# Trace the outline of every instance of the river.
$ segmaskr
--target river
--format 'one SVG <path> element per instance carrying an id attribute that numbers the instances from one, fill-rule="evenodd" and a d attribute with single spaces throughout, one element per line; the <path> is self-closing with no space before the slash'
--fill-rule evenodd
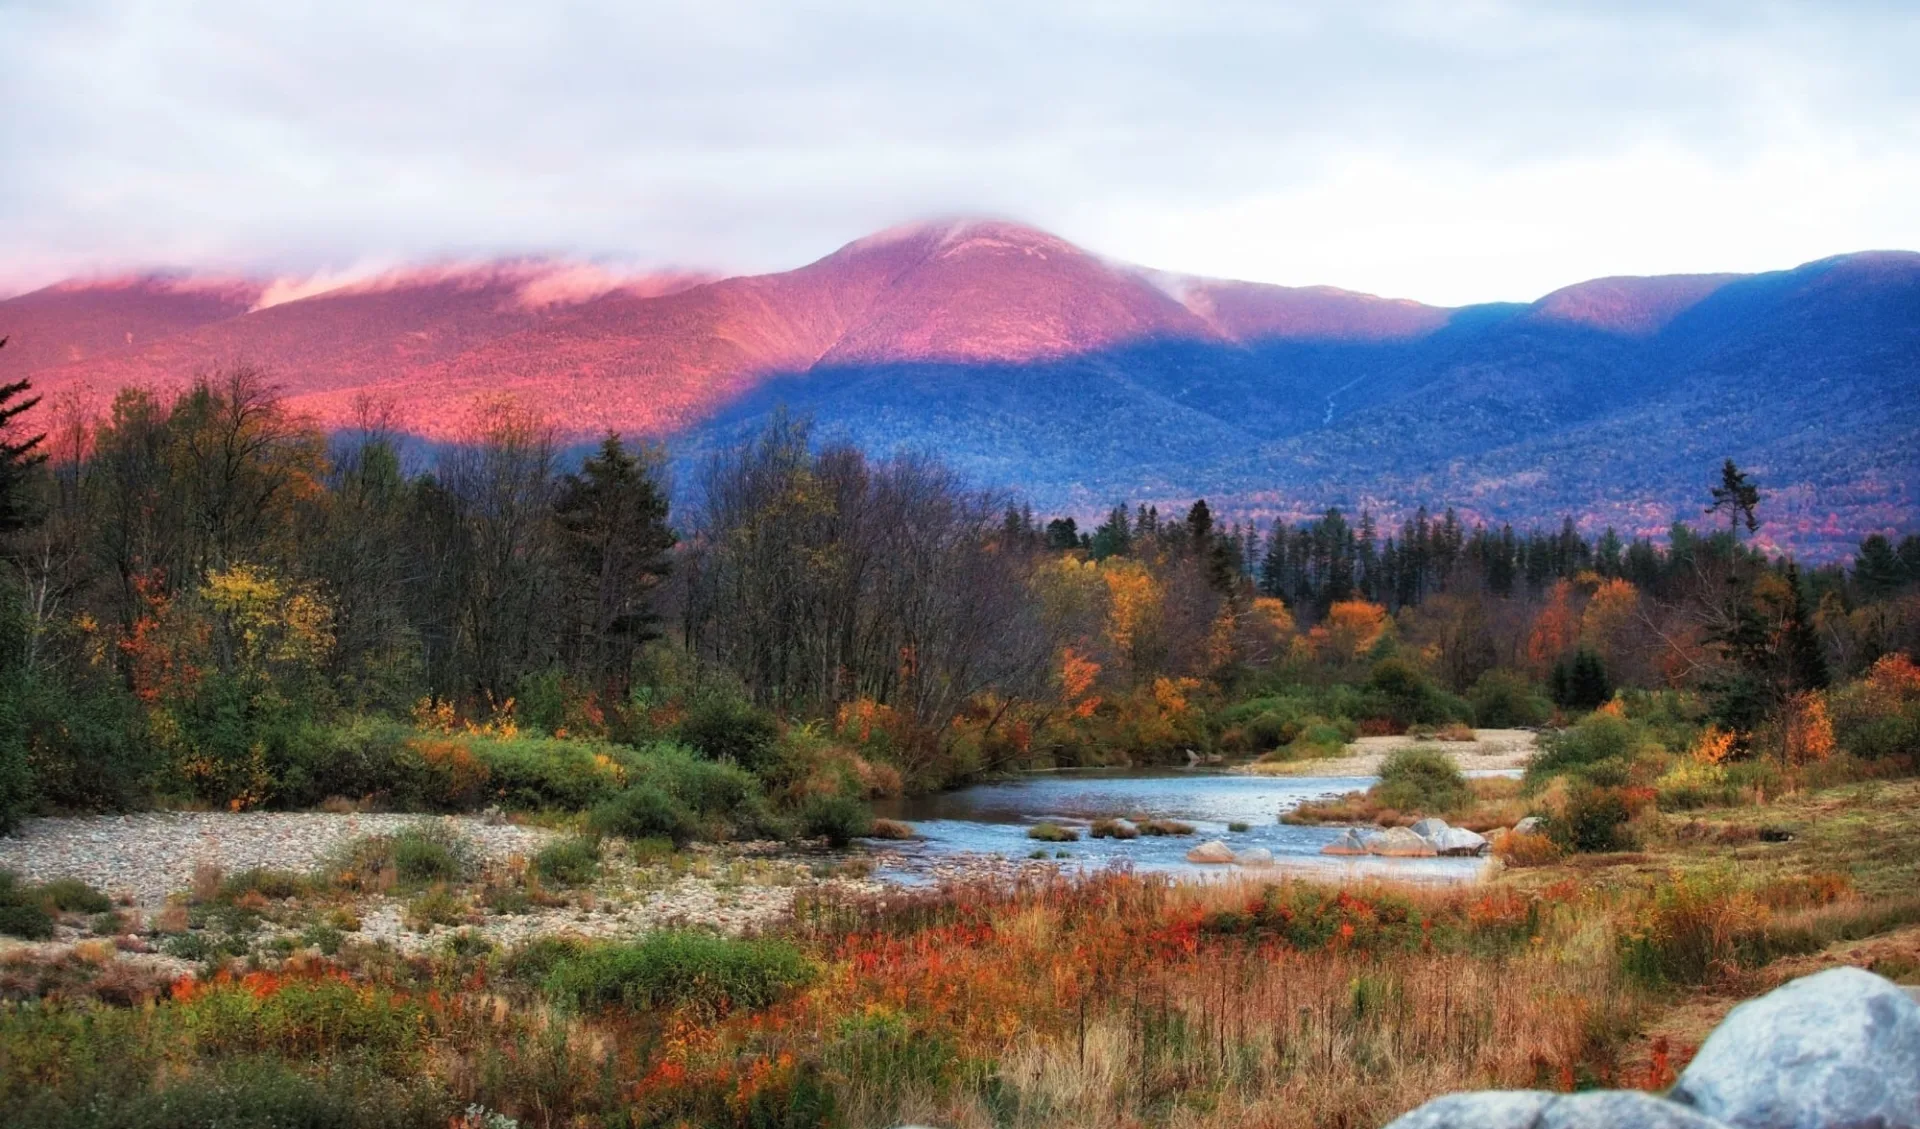
<path id="1" fill-rule="evenodd" d="M 1274 854 L 1277 868 L 1338 874 L 1379 875 L 1430 881 L 1468 881 L 1483 873 L 1485 859 L 1353 859 L 1319 854 L 1322 847 L 1337 837 L 1343 828 L 1287 825 L 1278 816 L 1305 800 L 1366 789 L 1373 777 L 1265 777 L 1202 769 L 1109 771 L 1082 770 L 1032 774 L 943 793 L 902 798 L 879 805 L 878 815 L 910 823 L 923 838 L 916 842 L 884 844 L 901 862 L 883 869 L 882 876 L 909 881 L 924 877 L 937 862 L 987 854 L 1018 861 L 1038 850 L 1065 852 L 1067 865 L 1093 869 L 1121 860 L 1140 871 L 1188 873 L 1239 871 L 1239 867 L 1203 866 L 1187 862 L 1185 853 L 1196 844 L 1218 838 L 1237 851 L 1261 846 Z M 1129 841 L 1087 838 L 1087 827 L 1095 818 L 1144 816 L 1179 820 L 1195 827 L 1193 836 L 1142 837 Z M 1044 821 L 1080 831 L 1081 840 L 1069 843 L 1044 843 L 1027 838 L 1028 829 Z M 1246 831 L 1229 831 L 1231 823 L 1246 823 Z"/>

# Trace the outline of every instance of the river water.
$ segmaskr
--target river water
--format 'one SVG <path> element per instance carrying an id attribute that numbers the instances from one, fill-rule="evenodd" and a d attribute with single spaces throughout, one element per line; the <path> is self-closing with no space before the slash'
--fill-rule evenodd
<path id="1" fill-rule="evenodd" d="M 1274 853 L 1278 869 L 1332 874 L 1375 875 L 1440 882 L 1472 880 L 1484 870 L 1485 859 L 1354 859 L 1320 854 L 1321 848 L 1339 836 L 1343 828 L 1287 825 L 1278 816 L 1306 800 L 1366 789 L 1375 779 L 1368 777 L 1261 777 L 1205 769 L 1044 772 L 938 794 L 910 797 L 880 805 L 878 815 L 911 823 L 923 838 L 918 842 L 884 844 L 889 851 L 898 850 L 906 863 L 885 876 L 908 880 L 926 873 L 931 862 L 988 854 L 1019 861 L 1038 849 L 1066 852 L 1065 865 L 1095 869 L 1120 860 L 1140 871 L 1192 873 L 1252 870 L 1238 867 L 1203 866 L 1186 862 L 1185 853 L 1196 844 L 1218 838 L 1237 851 L 1260 846 Z M 1087 826 L 1096 818 L 1137 816 L 1176 819 L 1194 826 L 1194 836 L 1142 837 L 1129 841 L 1087 838 Z M 1079 842 L 1052 844 L 1028 839 L 1027 829 L 1045 821 L 1080 831 Z M 1247 823 L 1246 832 L 1230 832 L 1229 823 Z"/>

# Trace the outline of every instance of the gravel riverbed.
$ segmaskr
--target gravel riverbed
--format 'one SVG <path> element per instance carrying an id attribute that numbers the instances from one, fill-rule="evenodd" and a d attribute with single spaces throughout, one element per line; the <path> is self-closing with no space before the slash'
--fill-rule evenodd
<path id="1" fill-rule="evenodd" d="M 435 817 L 403 814 L 354 814 L 267 812 L 165 812 L 29 820 L 12 836 L 0 838 L 0 870 L 9 870 L 31 882 L 78 877 L 113 897 L 144 908 L 160 907 L 170 894 L 190 887 L 196 867 L 210 863 L 229 875 L 255 868 L 308 872 L 322 866 L 346 844 L 362 836 L 390 833 Z M 465 817 L 441 817 L 491 860 L 532 855 L 555 835 L 551 831 Z"/>

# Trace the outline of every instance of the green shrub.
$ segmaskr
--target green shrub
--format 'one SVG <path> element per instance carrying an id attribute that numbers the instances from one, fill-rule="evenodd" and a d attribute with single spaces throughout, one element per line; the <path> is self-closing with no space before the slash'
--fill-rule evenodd
<path id="1" fill-rule="evenodd" d="M 1637 844 L 1628 825 L 1633 813 L 1620 788 L 1584 783 L 1574 789 L 1568 799 L 1564 815 L 1549 821 L 1550 834 L 1560 846 L 1571 851 L 1599 853 L 1632 849 Z"/>
<path id="2" fill-rule="evenodd" d="M 285 899 L 299 896 L 308 890 L 309 883 L 304 876 L 292 872 L 260 868 L 256 868 L 235 874 L 222 882 L 217 896 L 223 901 L 234 901 L 252 892 L 271 899 Z"/>
<path id="3" fill-rule="evenodd" d="M 579 836 L 556 841 L 542 848 L 535 856 L 532 864 L 534 872 L 544 881 L 561 886 L 577 886 L 591 883 L 598 873 L 601 851 L 599 841 L 594 837 Z"/>
<path id="4" fill-rule="evenodd" d="M 1645 750 L 1650 751 L 1651 744 L 1640 727 L 1627 719 L 1598 712 L 1587 717 L 1569 729 L 1542 735 L 1539 751 L 1526 769 L 1527 781 L 1537 784 L 1559 774 L 1586 776 L 1596 771 L 1596 766 L 1613 761 L 1615 770 L 1627 767 Z M 1611 770 L 1602 768 L 1597 770 L 1603 774 Z"/>
<path id="5" fill-rule="evenodd" d="M 638 780 L 659 788 L 686 808 L 702 825 L 701 831 L 711 838 L 742 837 L 784 838 L 786 829 L 771 811 L 758 778 L 735 763 L 702 759 L 696 752 L 678 743 L 659 742 L 642 749 L 631 762 Z"/>
<path id="6" fill-rule="evenodd" d="M 469 748 L 486 768 L 495 802 L 510 810 L 533 810 L 584 811 L 614 795 L 621 787 L 619 763 L 627 754 L 625 749 L 595 741 L 539 737 L 522 737 L 511 739 L 471 738 Z"/>
<path id="7" fill-rule="evenodd" d="M 1298 736 L 1299 728 L 1298 723 L 1276 711 L 1268 711 L 1255 716 L 1241 727 L 1242 738 L 1245 748 L 1252 752 L 1266 752 L 1287 744 Z"/>
<path id="8" fill-rule="evenodd" d="M 867 835 L 873 824 L 872 811 L 864 801 L 842 794 L 810 796 L 802 805 L 797 815 L 802 834 L 808 837 L 825 838 L 830 846 L 837 848 L 844 847 L 857 838 Z"/>
<path id="9" fill-rule="evenodd" d="M 662 932 L 630 945 L 602 945 L 557 958 L 543 985 L 552 998 L 586 1011 L 617 1007 L 640 1011 L 685 1007 L 707 1014 L 720 1014 L 736 1008 L 756 1009 L 775 1003 L 785 992 L 810 980 L 813 970 L 797 949 L 785 942 L 770 940 L 737 940 L 690 932 Z"/>
<path id="10" fill-rule="evenodd" d="M 476 865 L 471 846 L 454 831 L 433 822 L 410 826 L 394 834 L 363 837 L 348 845 L 331 868 L 334 880 L 353 888 L 372 888 L 380 883 L 380 876 L 390 871 L 394 881 L 405 887 L 416 888 L 436 882 L 454 882 L 469 876 Z"/>
<path id="11" fill-rule="evenodd" d="M 82 880 L 69 878 L 52 880 L 32 888 L 32 896 L 56 911 L 96 914 L 112 909 L 112 901 L 104 894 Z"/>
<path id="12" fill-rule="evenodd" d="M 694 837 L 696 829 L 693 817 L 681 804 L 661 789 L 651 784 L 635 784 L 593 808 L 588 823 L 596 831 L 633 840 L 660 838 L 669 840 L 677 847 L 684 845 Z"/>
<path id="13" fill-rule="evenodd" d="M 0 934 L 31 940 L 43 940 L 53 937 L 54 923 L 52 916 L 38 905 L 16 904 L 0 904 Z"/>
<path id="14" fill-rule="evenodd" d="M 1828 697 L 1834 735 L 1840 748 L 1862 759 L 1877 760 L 1898 757 L 1920 757 L 1920 695 L 1897 691 L 1890 661 L 1887 674 L 1875 676 L 1833 690 Z"/>
<path id="15" fill-rule="evenodd" d="M 715 696 L 693 707 L 677 728 L 679 739 L 713 759 L 730 761 L 750 771 L 760 771 L 777 755 L 779 728 L 772 715 L 736 698 Z"/>
<path id="16" fill-rule="evenodd" d="M 412 763 L 407 746 L 413 731 L 407 725 L 383 719 L 357 716 L 345 723 L 306 734 L 306 739 L 289 744 L 276 768 L 276 798 L 289 807 L 310 807 L 334 796 L 357 800 L 377 799 L 398 808 L 410 810 L 442 810 L 426 792 L 418 766 Z"/>
<path id="17" fill-rule="evenodd" d="M 1402 747 L 1389 755 L 1382 767 L 1380 781 L 1371 789 L 1374 799 L 1383 806 L 1410 813 L 1443 814 L 1458 810 L 1472 801 L 1472 795 L 1465 778 L 1447 755 L 1437 750 L 1417 747 Z"/>
<path id="18" fill-rule="evenodd" d="M 127 810 L 145 801 L 160 761 L 137 702 L 109 665 L 97 670 L 84 666 L 55 677 L 17 669 L 0 678 L 0 834 L 35 808 L 58 811 Z"/>
<path id="19" fill-rule="evenodd" d="M 432 926 L 458 924 L 466 920 L 470 909 L 467 901 L 451 891 L 443 883 L 436 883 L 407 903 L 404 916 L 408 926 L 418 932 L 428 932 Z"/>
<path id="20" fill-rule="evenodd" d="M 1077 831 L 1049 822 L 1042 822 L 1031 827 L 1027 832 L 1027 838 L 1045 842 L 1068 842 L 1077 841 L 1080 837 Z"/>
<path id="21" fill-rule="evenodd" d="M 392 837 L 393 862 L 400 882 L 409 885 L 459 881 L 474 868 L 471 846 L 454 831 L 436 824 L 424 824 L 404 829 Z"/>
<path id="22" fill-rule="evenodd" d="M 1473 711 L 1475 724 L 1484 728 L 1536 727 L 1545 724 L 1551 717 L 1552 705 L 1524 675 L 1512 670 L 1496 669 L 1483 673 L 1469 691 L 1467 697 Z"/>
<path id="23" fill-rule="evenodd" d="M 31 810 L 34 799 L 34 779 L 28 756 L 26 736 L 18 711 L 9 694 L 0 690 L 0 835 L 9 834 Z"/>
<path id="24" fill-rule="evenodd" d="M 300 940 L 302 944 L 316 949 L 324 955 L 332 956 L 338 953 L 345 940 L 345 933 L 339 927 L 323 922 L 311 925 L 302 932 Z"/>
<path id="25" fill-rule="evenodd" d="M 1372 667 L 1365 692 L 1366 707 L 1362 716 L 1387 718 L 1403 728 L 1415 725 L 1438 725 L 1450 722 L 1471 720 L 1471 711 L 1465 702 L 1435 687 L 1421 669 L 1409 660 L 1395 656 L 1382 659 Z"/>
<path id="26" fill-rule="evenodd" d="M 501 973 L 508 978 L 531 984 L 542 984 L 558 965 L 564 961 L 581 955 L 588 947 L 585 941 L 574 937 L 549 935 L 536 938 L 512 950 L 499 960 Z"/>
<path id="27" fill-rule="evenodd" d="M 22 884 L 12 872 L 0 871 L 0 933 L 30 940 L 43 940 L 52 937 L 55 924 L 53 914 L 57 911 L 101 913 L 111 909 L 110 901 L 84 882 L 68 879 L 37 885 Z"/>
<path id="28" fill-rule="evenodd" d="M 388 1078 L 368 1064 L 335 1065 L 312 1075 L 271 1057 L 249 1057 L 203 1072 L 194 1072 L 156 1091 L 123 1083 L 106 1083 L 83 1093 L 40 1092 L 34 1095 L 28 1108 L 9 1110 L 10 1124 L 49 1129 L 235 1129 L 254 1127 L 285 1129 L 444 1129 L 456 1111 L 454 1103 L 431 1081 L 420 1077 Z"/>

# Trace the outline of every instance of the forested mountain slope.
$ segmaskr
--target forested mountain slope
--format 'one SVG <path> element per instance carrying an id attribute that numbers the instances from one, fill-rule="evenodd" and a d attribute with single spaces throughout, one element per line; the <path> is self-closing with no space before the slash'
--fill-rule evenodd
<path id="1" fill-rule="evenodd" d="M 331 426 L 350 426 L 367 404 L 385 405 L 405 429 L 434 441 L 458 441 L 475 399 L 507 392 L 544 407 L 566 435 L 583 441 L 608 428 L 669 441 L 684 467 L 782 405 L 815 416 L 820 430 L 880 451 L 930 447 L 985 484 L 1012 487 L 1043 509 L 1099 510 L 1115 500 L 1176 501 L 1206 494 L 1225 515 L 1297 515 L 1335 504 L 1397 513 L 1420 504 L 1458 506 L 1471 517 L 1532 524 L 1572 511 L 1650 531 L 1685 513 L 1722 457 L 1733 456 L 1773 494 L 1771 537 L 1816 554 L 1843 551 L 1862 534 L 1920 518 L 1920 255 L 1895 251 L 1845 255 L 1770 274 L 1601 279 L 1568 287 L 1532 303 L 1444 309 L 1334 290 L 1193 279 L 1113 263 L 1045 233 L 999 221 L 954 221 L 884 231 L 791 272 L 719 279 L 684 274 L 621 276 L 565 263 L 523 262 L 415 269 L 330 288 L 172 276 L 71 283 L 0 302 L 0 332 L 16 338 L 0 359 L 0 379 L 31 376 L 49 404 L 82 403 L 98 411 L 121 385 L 176 388 L 200 372 L 241 362 L 268 367 L 293 404 Z"/>

